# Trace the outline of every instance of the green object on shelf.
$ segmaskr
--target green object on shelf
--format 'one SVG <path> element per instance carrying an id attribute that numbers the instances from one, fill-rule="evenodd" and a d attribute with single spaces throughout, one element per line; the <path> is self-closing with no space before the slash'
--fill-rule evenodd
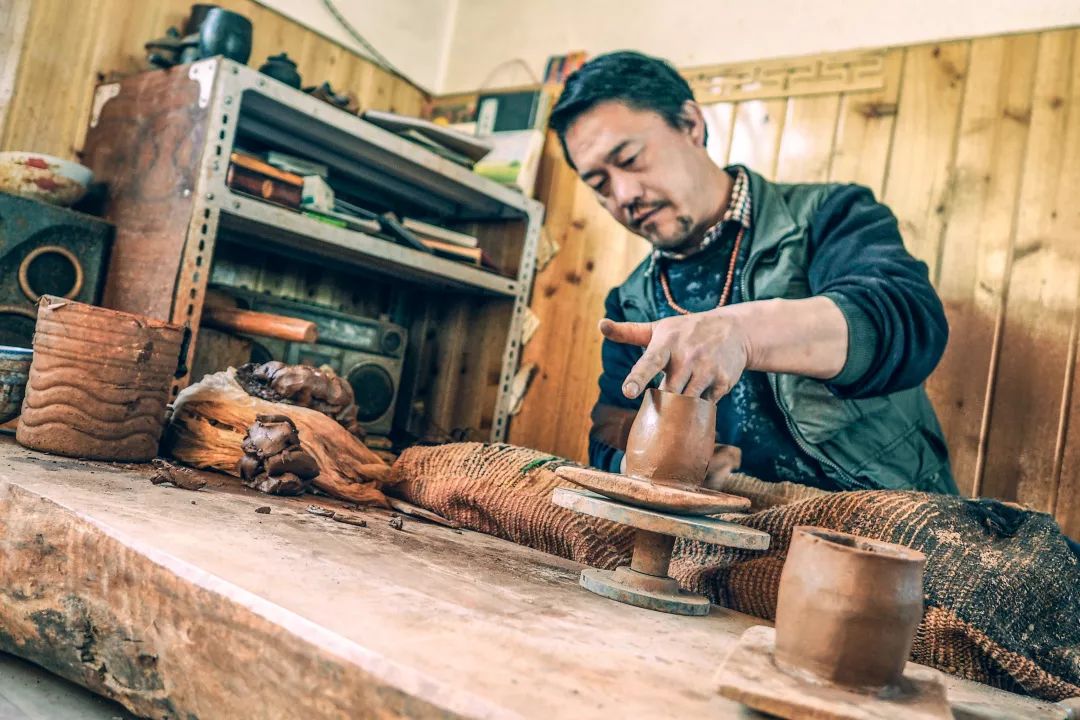
<path id="1" fill-rule="evenodd" d="M 348 224 L 344 221 L 337 218 L 330 217 L 313 211 L 302 211 L 304 215 L 320 221 L 329 225 L 345 229 L 348 229 Z"/>

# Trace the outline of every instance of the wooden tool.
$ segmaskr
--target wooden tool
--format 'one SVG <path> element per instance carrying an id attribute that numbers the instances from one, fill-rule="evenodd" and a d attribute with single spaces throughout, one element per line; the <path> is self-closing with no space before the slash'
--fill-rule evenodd
<path id="1" fill-rule="evenodd" d="M 314 343 L 318 338 L 318 329 L 314 322 L 286 316 L 208 304 L 204 307 L 201 324 L 220 330 L 272 338 L 291 342 Z"/>

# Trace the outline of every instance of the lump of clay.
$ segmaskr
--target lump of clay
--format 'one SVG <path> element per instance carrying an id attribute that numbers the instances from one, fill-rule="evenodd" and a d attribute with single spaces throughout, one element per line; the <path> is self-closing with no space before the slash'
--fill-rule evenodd
<path id="1" fill-rule="evenodd" d="M 244 455 L 239 462 L 239 473 L 245 485 L 269 494 L 296 495 L 303 493 L 319 473 L 318 465 L 313 457 L 302 449 L 296 427 L 288 417 L 283 415 L 257 415 L 256 422 L 249 427 L 242 445 Z"/>
<path id="2" fill-rule="evenodd" d="M 154 485 L 170 484 L 176 487 L 188 490 L 199 490 L 207 484 L 205 480 L 191 469 L 179 466 L 159 458 L 155 458 L 151 461 L 154 471 L 150 479 Z"/>
<path id="3" fill-rule="evenodd" d="M 275 360 L 261 364 L 249 363 L 237 368 L 235 378 L 248 394 L 273 402 L 281 402 L 310 408 L 323 413 L 334 419 L 356 436 L 363 437 L 364 432 L 357 421 L 357 407 L 351 386 L 328 367 L 318 368 L 302 365 L 289 365 Z"/>

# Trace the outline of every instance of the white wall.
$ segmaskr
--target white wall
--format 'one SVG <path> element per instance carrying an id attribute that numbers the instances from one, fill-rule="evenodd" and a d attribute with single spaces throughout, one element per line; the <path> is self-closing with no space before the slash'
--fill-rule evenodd
<path id="1" fill-rule="evenodd" d="M 435 93 L 442 84 L 458 0 L 333 0 L 333 4 L 358 32 L 407 77 L 425 90 Z M 265 5 L 367 57 L 369 53 L 356 43 L 320 0 L 257 0 Z"/>
<path id="2" fill-rule="evenodd" d="M 631 48 L 666 58 L 681 67 L 894 45 L 1080 24 L 1080 0 L 666 0 L 458 0 L 455 26 L 447 48 L 445 77 L 435 90 L 444 93 L 527 84 L 542 74 L 547 56 L 582 49 L 593 55 L 612 50 Z"/>

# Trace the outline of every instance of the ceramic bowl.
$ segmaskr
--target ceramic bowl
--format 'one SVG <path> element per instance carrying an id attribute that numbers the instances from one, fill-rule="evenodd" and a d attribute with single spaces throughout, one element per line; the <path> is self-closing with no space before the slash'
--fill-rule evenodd
<path id="1" fill-rule="evenodd" d="M 19 415 L 29 372 L 33 351 L 29 348 L 12 347 L 0 345 L 0 425 Z"/>
<path id="2" fill-rule="evenodd" d="M 0 153 L 0 191 L 61 206 L 72 205 L 84 196 L 93 178 L 92 170 L 77 163 L 52 156 L 30 152 L 7 151 Z"/>

